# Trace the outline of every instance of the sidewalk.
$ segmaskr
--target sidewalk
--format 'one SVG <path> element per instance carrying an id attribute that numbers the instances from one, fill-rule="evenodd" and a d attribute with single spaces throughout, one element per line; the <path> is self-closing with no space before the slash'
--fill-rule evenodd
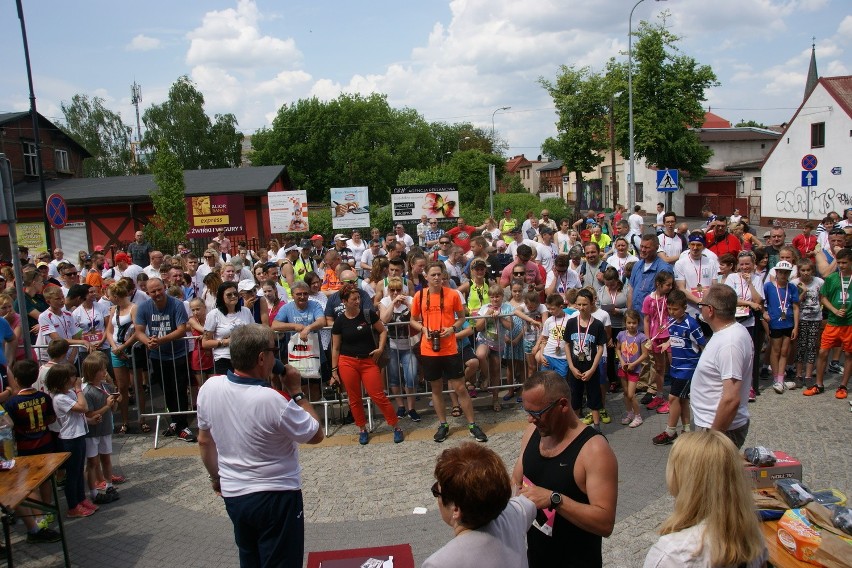
<path id="1" fill-rule="evenodd" d="M 406 420 L 402 424 L 409 437 L 403 444 L 393 444 L 388 426 L 379 422 L 368 446 L 358 446 L 354 426 L 344 427 L 320 446 L 302 448 L 307 551 L 336 549 L 410 542 L 417 564 L 452 538 L 452 532 L 439 518 L 430 491 L 435 458 L 444 448 L 470 439 L 459 419 L 451 419 L 452 436 L 442 445 L 431 440 L 437 421 L 425 398 L 421 400 L 423 422 L 416 425 Z M 114 437 L 116 469 L 130 480 L 119 488 L 122 500 L 103 506 L 93 517 L 66 522 L 72 565 L 86 568 L 159 567 L 166 565 L 185 568 L 238 565 L 232 529 L 221 500 L 212 494 L 195 445 L 168 439 L 159 450 L 152 450 L 152 436 Z M 833 398 L 839 376 L 827 375 L 825 395 L 804 398 L 799 390 L 777 395 L 769 387 L 751 408 L 752 424 L 746 445 L 760 444 L 785 451 L 802 460 L 805 483 L 815 490 L 833 487 L 849 495 L 852 490 L 852 468 L 848 441 L 852 433 L 852 415 L 848 402 Z M 648 548 L 657 539 L 656 528 L 672 509 L 665 486 L 665 467 L 670 447 L 654 447 L 650 439 L 665 427 L 665 416 L 647 413 L 644 425 L 633 430 L 617 423 L 623 409 L 620 395 L 611 395 L 607 404 L 614 423 L 602 426 L 620 462 L 617 521 L 613 536 L 604 540 L 604 566 L 640 567 Z M 488 398 L 478 398 L 477 419 L 489 436 L 488 446 L 500 454 L 510 469 L 518 457 L 520 436 L 527 419 L 517 404 L 506 404 L 502 413 L 491 412 Z M 16 566 L 35 568 L 62 566 L 61 546 L 26 544 L 20 522 L 12 529 Z M 413 515 L 414 507 L 427 507 L 427 515 Z"/>

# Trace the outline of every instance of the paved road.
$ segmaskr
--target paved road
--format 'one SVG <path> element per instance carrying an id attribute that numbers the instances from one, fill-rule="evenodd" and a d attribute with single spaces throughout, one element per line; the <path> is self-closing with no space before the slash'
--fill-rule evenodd
<path id="1" fill-rule="evenodd" d="M 320 446 L 302 449 L 307 527 L 306 551 L 323 550 L 393 543 L 411 543 L 418 564 L 449 540 L 452 532 L 440 521 L 430 490 L 435 456 L 444 448 L 468 439 L 459 422 L 444 445 L 431 441 L 436 421 L 432 411 L 424 407 L 421 424 L 403 423 L 409 435 L 404 444 L 393 445 L 388 427 L 379 423 L 369 446 L 358 446 L 354 426 L 344 427 Z M 152 450 L 152 437 L 130 436 L 115 439 L 115 464 L 130 480 L 120 488 L 122 500 L 102 507 L 94 516 L 67 522 L 73 565 L 87 568 L 158 567 L 165 565 L 192 567 L 232 566 L 237 564 L 230 523 L 220 500 L 211 493 L 195 446 L 168 439 L 159 450 Z M 762 444 L 789 452 L 803 461 L 804 481 L 813 489 L 834 487 L 848 494 L 852 488 L 852 470 L 848 441 L 852 432 L 852 414 L 848 403 L 832 397 L 837 376 L 828 376 L 826 394 L 806 399 L 799 390 L 777 395 L 769 389 L 752 405 L 753 423 L 746 445 Z M 616 423 L 622 407 L 620 395 L 611 395 L 608 405 L 617 420 L 603 427 L 618 457 L 620 473 L 617 523 L 612 537 L 604 541 L 605 566 L 641 566 L 646 551 L 656 538 L 655 529 L 671 509 L 671 498 L 666 494 L 664 473 L 669 447 L 654 447 L 649 439 L 664 428 L 664 417 L 651 414 L 640 428 L 630 429 Z M 478 418 L 491 438 L 488 443 L 510 466 L 518 456 L 520 434 L 525 424 L 523 412 L 512 404 L 497 415 L 481 397 Z M 37 568 L 62 565 L 60 545 L 31 545 L 24 542 L 20 523 L 13 531 L 18 566 Z M 414 507 L 427 507 L 426 515 L 413 515 Z"/>

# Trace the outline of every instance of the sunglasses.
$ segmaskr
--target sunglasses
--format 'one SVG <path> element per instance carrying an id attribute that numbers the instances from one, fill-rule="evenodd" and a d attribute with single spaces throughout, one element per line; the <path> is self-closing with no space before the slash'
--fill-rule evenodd
<path id="1" fill-rule="evenodd" d="M 433 497 L 437 498 L 441 497 L 441 493 L 439 490 L 439 485 L 437 481 L 432 485 L 431 490 L 431 492 L 433 496 Z"/>
<path id="2" fill-rule="evenodd" d="M 546 413 L 556 405 L 561 399 L 559 399 L 552 402 L 543 409 L 539 411 L 532 411 L 524 408 L 524 410 L 528 415 L 534 419 L 539 419 Z"/>
<path id="3" fill-rule="evenodd" d="M 224 292 L 223 297 L 229 298 L 238 297 L 238 293 L 234 292 L 228 292 L 230 293 L 225 293 Z"/>
<path id="4" fill-rule="evenodd" d="M 697 305 L 700 308 L 706 307 L 710 307 L 714 309 L 719 309 L 715 307 L 717 306 L 711 305 L 713 304 L 699 302 Z"/>
<path id="5" fill-rule="evenodd" d="M 518 276 L 524 276 L 527 274 L 524 272 L 513 272 L 513 275 Z"/>

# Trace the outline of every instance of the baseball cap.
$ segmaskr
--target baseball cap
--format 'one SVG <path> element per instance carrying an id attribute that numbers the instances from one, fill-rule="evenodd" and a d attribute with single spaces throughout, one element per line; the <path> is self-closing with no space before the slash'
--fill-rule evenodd
<path id="1" fill-rule="evenodd" d="M 793 267 L 792 264 L 787 261 L 781 260 L 774 267 L 776 271 L 781 270 L 792 271 Z"/>
<path id="2" fill-rule="evenodd" d="M 507 244 L 502 240 L 498 240 L 494 243 L 495 247 L 499 250 L 504 250 L 507 248 Z"/>
<path id="3" fill-rule="evenodd" d="M 98 245 L 94 247 L 94 251 L 97 252 L 102 252 L 104 249 L 104 247 L 100 245 Z"/>
<path id="4" fill-rule="evenodd" d="M 314 234 L 311 238 L 310 240 L 324 240 L 324 238 L 323 236 L 318 234 Z"/>
<path id="5" fill-rule="evenodd" d="M 131 263 L 132 261 L 131 257 L 126 253 L 124 252 L 120 252 L 115 255 L 114 259 L 116 263 L 120 262 L 124 262 Z"/>
<path id="6" fill-rule="evenodd" d="M 347 240 L 347 237 L 343 234 L 336 234 L 334 237 L 334 241 L 345 240 L 343 241 Z"/>
<path id="7" fill-rule="evenodd" d="M 582 241 L 589 241 L 591 238 L 591 231 L 587 229 L 583 229 L 585 230 L 580 231 L 580 236 Z"/>
<path id="8" fill-rule="evenodd" d="M 308 248 L 312 247 L 312 244 L 310 239 L 302 239 L 300 243 L 300 247 L 304 249 L 304 248 Z"/>
<path id="9" fill-rule="evenodd" d="M 45 262 L 41 261 L 43 262 L 38 262 L 36 266 L 38 267 L 36 268 L 49 267 L 49 264 Z"/>
<path id="10" fill-rule="evenodd" d="M 251 291 L 256 288 L 256 284 L 251 280 L 245 279 L 247 280 L 241 280 L 238 284 L 238 292 Z"/>
<path id="11" fill-rule="evenodd" d="M 300 251 L 300 246 L 294 244 L 284 250 L 284 254 L 286 254 L 293 251 Z"/>

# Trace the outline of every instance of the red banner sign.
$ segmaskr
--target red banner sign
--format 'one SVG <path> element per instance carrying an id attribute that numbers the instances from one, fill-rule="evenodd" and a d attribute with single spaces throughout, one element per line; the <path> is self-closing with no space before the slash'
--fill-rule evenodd
<path id="1" fill-rule="evenodd" d="M 244 204 L 244 197 L 239 194 L 225 194 L 223 195 L 204 195 L 185 198 L 190 228 L 187 234 L 188 238 L 201 238 L 215 236 L 220 229 L 224 229 L 225 235 L 246 235 Z"/>

